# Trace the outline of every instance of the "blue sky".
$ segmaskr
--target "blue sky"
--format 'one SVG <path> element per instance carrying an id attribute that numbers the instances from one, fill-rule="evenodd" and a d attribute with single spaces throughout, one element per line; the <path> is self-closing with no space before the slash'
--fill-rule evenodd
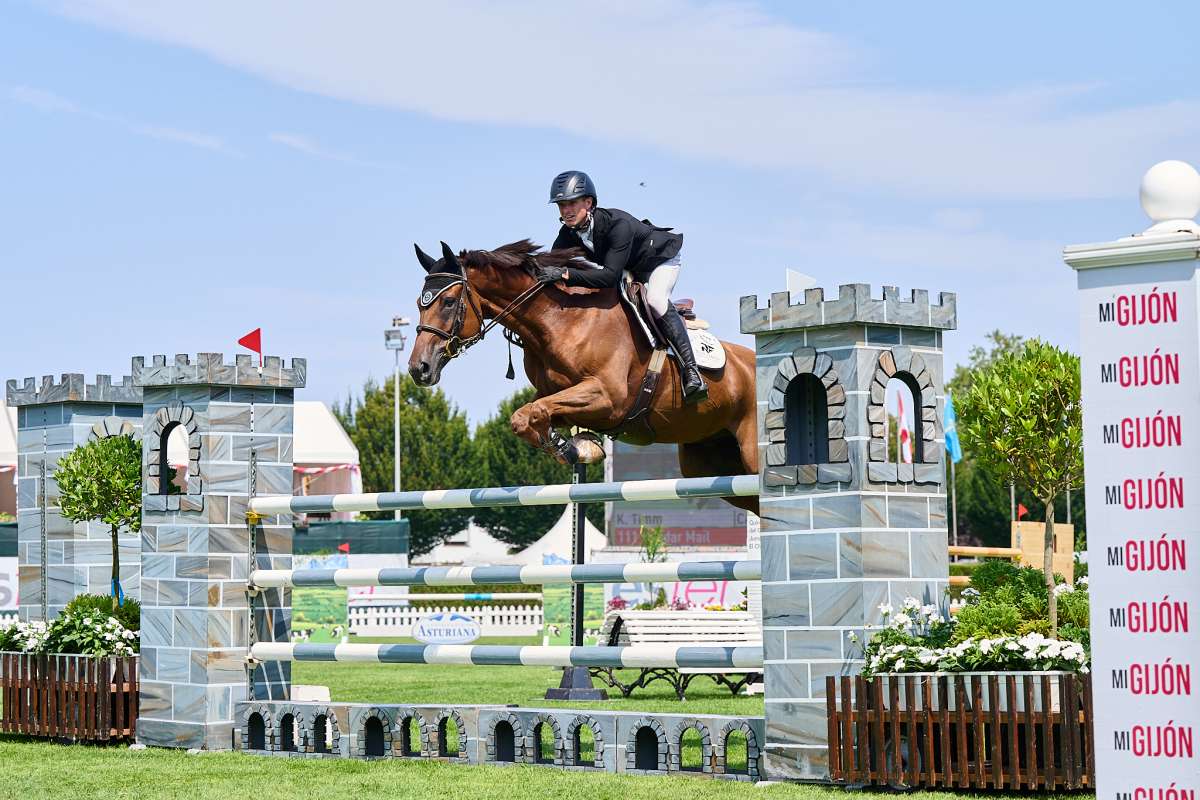
<path id="1" fill-rule="evenodd" d="M 133 354 L 237 350 L 236 338 L 261 324 L 268 353 L 309 358 L 309 398 L 334 401 L 391 371 L 381 332 L 394 314 L 414 315 L 420 279 L 411 244 L 489 247 L 527 236 L 548 244 L 558 226 L 544 199 L 552 176 L 565 168 L 587 169 L 598 182 L 603 201 L 685 232 L 684 269 L 676 295 L 692 297 L 720 335 L 737 340 L 737 297 L 783 290 L 785 267 L 812 274 L 827 290 L 849 281 L 958 292 L 960 331 L 946 337 L 948 360 L 957 361 L 993 327 L 1077 347 L 1074 277 L 1058 256 L 1062 245 L 1115 238 L 1147 227 L 1137 202 L 1137 181 L 1148 166 L 1167 157 L 1200 162 L 1200 91 L 1196 87 L 1196 4 L 721 3 L 669 0 L 597 4 L 213 2 L 186 4 L 94 1 L 3 4 L 0 13 L 0 264 L 7 303 L 2 378 L 71 371 L 124 373 Z M 476 422 L 516 386 L 503 379 L 505 351 L 498 336 L 446 370 L 443 387 Z"/>

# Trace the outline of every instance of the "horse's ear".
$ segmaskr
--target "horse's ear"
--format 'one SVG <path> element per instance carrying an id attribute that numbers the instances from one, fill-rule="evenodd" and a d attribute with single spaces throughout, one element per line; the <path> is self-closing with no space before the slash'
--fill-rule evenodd
<path id="1" fill-rule="evenodd" d="M 443 256 L 448 271 L 461 272 L 462 270 L 461 265 L 457 257 L 446 243 L 442 240 L 441 244 Z M 448 269 L 452 267 L 454 269 Z"/>
<path id="2" fill-rule="evenodd" d="M 436 260 L 424 252 L 418 245 L 414 243 L 415 250 L 417 259 L 424 270 L 428 273 L 432 271 L 436 264 Z"/>

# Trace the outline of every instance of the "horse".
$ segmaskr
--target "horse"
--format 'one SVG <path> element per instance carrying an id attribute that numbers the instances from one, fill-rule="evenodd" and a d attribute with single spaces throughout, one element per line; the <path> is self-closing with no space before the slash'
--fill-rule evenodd
<path id="1" fill-rule="evenodd" d="M 592 441 L 578 436 L 566 443 L 553 429 L 572 426 L 642 445 L 653 442 L 677 444 L 679 468 L 685 478 L 756 473 L 758 469 L 755 351 L 725 341 L 726 363 L 720 371 L 705 371 L 709 397 L 696 405 L 684 403 L 678 367 L 672 358 L 661 365 L 662 374 L 636 425 L 627 420 L 636 407 L 654 351 L 618 289 L 588 289 L 538 282 L 533 271 L 539 266 L 580 266 L 580 250 L 543 251 L 528 239 L 489 250 L 463 250 L 457 255 L 443 241 L 441 259 L 434 259 L 415 246 L 418 261 L 427 274 L 418 302 L 419 322 L 409 362 L 409 373 L 418 385 L 434 386 L 446 365 L 499 324 L 523 349 L 524 372 L 536 391 L 536 398 L 510 416 L 513 433 L 536 448 L 551 450 L 562 463 L 601 459 L 604 453 Z M 758 513 L 758 497 L 727 498 L 733 506 Z"/>

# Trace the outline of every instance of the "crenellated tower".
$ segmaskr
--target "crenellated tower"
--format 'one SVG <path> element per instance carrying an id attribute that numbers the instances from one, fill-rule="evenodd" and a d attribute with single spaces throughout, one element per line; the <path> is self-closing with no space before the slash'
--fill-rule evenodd
<path id="1" fill-rule="evenodd" d="M 857 673 L 863 664 L 862 644 L 881 621 L 880 604 L 900 605 L 908 595 L 943 608 L 948 580 L 946 500 L 940 415 L 943 402 L 942 334 L 956 327 L 955 295 L 942 292 L 934 305 L 925 290 L 914 291 L 905 299 L 895 287 L 884 287 L 882 299 L 873 298 L 867 284 L 841 285 L 837 298 L 826 300 L 823 289 L 809 289 L 798 302 L 787 292 L 773 293 L 764 309 L 753 295 L 741 299 L 741 330 L 756 336 L 765 675 L 766 771 L 773 776 L 812 779 L 827 778 L 825 678 Z M 888 385 L 895 380 L 892 393 L 905 386 L 912 403 L 912 464 L 888 455 Z"/>

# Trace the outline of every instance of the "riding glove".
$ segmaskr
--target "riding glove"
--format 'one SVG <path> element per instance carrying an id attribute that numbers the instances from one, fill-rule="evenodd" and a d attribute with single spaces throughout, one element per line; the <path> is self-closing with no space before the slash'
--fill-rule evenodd
<path id="1" fill-rule="evenodd" d="M 555 282 L 563 280 L 564 269 L 560 266 L 556 267 L 542 265 L 537 267 L 535 273 L 539 282 Z"/>

